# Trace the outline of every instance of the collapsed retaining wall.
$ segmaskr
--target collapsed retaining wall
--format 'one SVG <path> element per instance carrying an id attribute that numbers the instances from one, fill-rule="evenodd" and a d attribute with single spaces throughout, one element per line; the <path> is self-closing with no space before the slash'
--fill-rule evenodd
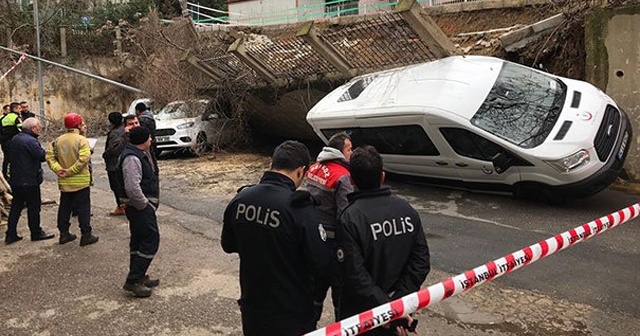
<path id="1" fill-rule="evenodd" d="M 640 180 L 640 5 L 630 6 L 631 7 L 595 11 L 588 16 L 585 23 L 586 57 L 586 80 L 597 86 L 615 100 L 629 115 L 635 133 L 625 166 L 626 171 L 630 179 L 636 181 Z"/>

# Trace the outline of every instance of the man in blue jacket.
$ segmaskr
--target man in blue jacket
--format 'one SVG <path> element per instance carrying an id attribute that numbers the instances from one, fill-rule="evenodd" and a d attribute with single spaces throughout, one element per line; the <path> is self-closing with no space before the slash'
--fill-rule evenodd
<path id="1" fill-rule="evenodd" d="M 17 233 L 17 226 L 22 210 L 26 205 L 28 211 L 28 223 L 32 241 L 51 239 L 55 235 L 46 233 L 40 226 L 41 196 L 40 188 L 43 178 L 41 163 L 45 161 L 45 151 L 37 139 L 42 130 L 39 119 L 29 118 L 22 123 L 22 132 L 16 135 L 11 139 L 10 152 L 10 177 L 9 182 L 12 189 L 13 200 L 8 220 L 8 225 L 5 238 L 5 244 L 11 244 L 23 239 Z"/>

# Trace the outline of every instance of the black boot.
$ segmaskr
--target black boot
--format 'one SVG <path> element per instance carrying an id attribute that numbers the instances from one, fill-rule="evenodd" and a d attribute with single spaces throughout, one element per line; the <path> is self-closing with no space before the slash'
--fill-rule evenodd
<path id="1" fill-rule="evenodd" d="M 143 284 L 147 287 L 151 288 L 159 286 L 160 282 L 160 280 L 158 279 L 152 279 L 147 275 L 145 275 L 145 277 L 143 281 Z"/>
<path id="2" fill-rule="evenodd" d="M 53 234 L 49 234 L 43 231 L 44 230 L 40 230 L 31 234 L 31 241 L 38 241 L 50 239 L 54 238 L 56 236 Z"/>
<path id="3" fill-rule="evenodd" d="M 60 235 L 59 240 L 59 244 L 65 244 L 74 240 L 78 237 L 77 236 L 68 232 L 61 232 Z"/>
<path id="4" fill-rule="evenodd" d="M 137 283 L 133 284 L 129 283 L 125 283 L 123 287 L 124 290 L 128 291 L 133 293 L 135 297 L 144 298 L 148 297 L 152 294 L 152 290 L 146 286 L 142 283 Z"/>
<path id="5" fill-rule="evenodd" d="M 99 238 L 98 236 L 95 236 L 90 233 L 83 233 L 81 237 L 80 244 L 80 246 L 84 246 L 93 244 L 97 242 L 98 242 Z"/>
<path id="6" fill-rule="evenodd" d="M 20 235 L 19 237 L 16 233 L 16 235 L 7 235 L 5 238 L 5 245 L 8 245 L 19 241 L 23 239 Z"/>

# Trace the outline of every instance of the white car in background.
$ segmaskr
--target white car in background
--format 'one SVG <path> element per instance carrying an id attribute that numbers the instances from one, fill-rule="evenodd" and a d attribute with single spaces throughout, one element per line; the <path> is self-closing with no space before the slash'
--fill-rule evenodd
<path id="1" fill-rule="evenodd" d="M 158 152 L 172 150 L 187 149 L 193 153 L 198 154 L 211 148 L 222 140 L 227 138 L 221 132 L 225 132 L 225 126 L 230 120 L 228 117 L 216 111 L 213 105 L 209 100 L 203 99 L 195 99 L 197 100 L 179 101 L 175 101 L 168 104 L 164 107 L 155 115 L 156 123 L 156 139 Z"/>

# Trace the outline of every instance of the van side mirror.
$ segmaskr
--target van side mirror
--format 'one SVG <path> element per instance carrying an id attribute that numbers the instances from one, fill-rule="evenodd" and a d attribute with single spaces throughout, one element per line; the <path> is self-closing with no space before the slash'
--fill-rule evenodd
<path id="1" fill-rule="evenodd" d="M 503 152 L 498 152 L 492 159 L 492 163 L 496 172 L 496 173 L 501 174 L 513 165 L 512 164 L 513 160 L 511 156 Z"/>

